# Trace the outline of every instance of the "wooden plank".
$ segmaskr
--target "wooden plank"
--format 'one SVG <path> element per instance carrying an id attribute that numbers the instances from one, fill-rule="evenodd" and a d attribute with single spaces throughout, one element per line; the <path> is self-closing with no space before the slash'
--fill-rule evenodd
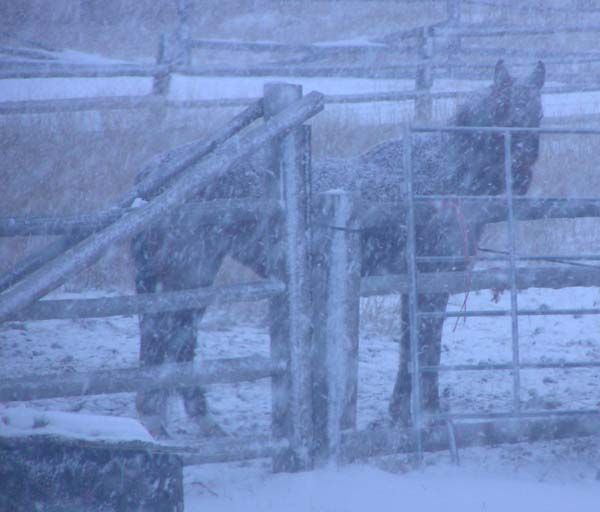
<path id="1" fill-rule="evenodd" d="M 167 104 L 163 98 L 152 96 L 117 96 L 113 97 L 68 98 L 44 100 L 6 101 L 0 103 L 0 115 L 23 114 L 34 114 L 68 112 L 74 112 L 94 110 L 124 110 L 144 108 L 154 108 L 165 107 Z"/>
<path id="2" fill-rule="evenodd" d="M 600 414 L 573 414 L 572 415 L 541 418 L 499 419 L 474 421 L 455 423 L 456 444 L 458 448 L 477 446 L 493 446 L 506 443 L 531 442 L 595 435 L 600 431 Z M 413 429 L 375 429 L 345 433 L 342 444 L 342 461 L 347 462 L 359 459 L 396 453 L 408 453 L 416 451 L 416 441 Z M 423 449 L 426 451 L 439 451 L 449 449 L 448 427 L 444 425 L 422 429 Z"/>
<path id="3" fill-rule="evenodd" d="M 261 65 L 242 67 L 203 66 L 195 65 L 177 68 L 175 72 L 188 76 L 210 76 L 247 77 L 327 77 L 366 78 L 384 78 L 397 79 L 402 78 L 413 79 L 416 62 L 408 65 L 382 66 L 377 67 L 369 66 L 338 66 L 334 67 L 328 66 L 320 66 L 292 65 L 287 66 L 271 65 Z"/>
<path id="4" fill-rule="evenodd" d="M 194 465 L 210 463 L 220 463 L 261 458 L 273 457 L 275 455 L 289 450 L 289 444 L 287 440 L 282 440 L 274 441 L 270 437 L 262 436 L 245 436 L 241 438 L 227 439 L 212 439 L 208 442 L 195 444 L 186 447 L 180 451 L 182 452 L 180 456 L 184 465 Z"/>
<path id="5" fill-rule="evenodd" d="M 87 234 L 98 230 L 108 225 L 130 210 L 111 209 L 97 214 L 87 214 L 61 217 L 47 216 L 21 217 L 0 217 L 0 236 L 63 235 Z M 225 224 L 260 218 L 261 214 L 270 215 L 275 214 L 279 209 L 276 201 L 241 200 L 216 200 L 205 203 L 189 203 L 181 206 L 172 217 L 180 223 L 209 224 Z M 522 220 L 556 219 L 600 217 L 600 200 L 591 198 L 574 199 L 560 198 L 515 198 L 515 219 Z M 402 202 L 394 203 L 377 203 L 363 202 L 361 227 L 373 227 L 380 223 L 393 220 L 397 225 L 405 222 Z M 499 202 L 482 206 L 471 201 L 467 201 L 461 205 L 461 209 L 468 218 L 477 218 L 484 222 L 497 222 L 505 220 L 507 205 Z M 417 223 L 420 217 L 428 220 L 433 199 L 430 204 L 420 203 L 417 207 Z"/>
<path id="6" fill-rule="evenodd" d="M 508 269 L 494 269 L 493 271 L 487 270 L 468 272 L 450 272 L 422 273 L 418 274 L 420 292 L 440 293 L 445 292 L 453 294 L 485 289 L 506 289 L 510 286 Z M 538 288 L 559 289 L 569 287 L 593 287 L 600 286 L 600 269 L 573 267 L 568 268 L 551 267 L 521 268 L 516 270 L 517 289 Z M 370 296 L 392 294 L 404 294 L 409 292 L 409 281 L 406 275 L 367 276 L 361 280 L 361 296 Z"/>
<path id="7" fill-rule="evenodd" d="M 312 273 L 311 277 L 313 298 L 313 414 L 315 429 L 315 450 L 318 463 L 325 464 L 332 458 L 337 459 L 340 448 L 342 430 L 356 428 L 357 396 L 360 286 L 361 258 L 361 237 L 358 228 L 358 195 L 336 191 L 322 194 L 318 198 L 313 228 Z"/>
<path id="8" fill-rule="evenodd" d="M 275 440 L 286 438 L 290 440 L 290 451 L 274 456 L 273 465 L 275 471 L 284 471 L 305 469 L 311 466 L 312 426 L 310 304 L 310 295 L 308 273 L 308 252 L 306 240 L 306 214 L 308 210 L 306 167 L 310 161 L 310 155 L 306 151 L 309 133 L 301 127 L 296 127 L 282 138 L 274 140 L 269 150 L 269 166 L 271 171 L 266 177 L 266 186 L 268 198 L 283 201 L 285 215 L 271 231 L 269 257 L 270 273 L 286 284 L 287 292 L 285 300 L 275 299 L 270 302 L 271 334 L 271 355 L 275 361 L 288 362 L 290 372 L 284 376 L 272 378 L 272 435 Z M 265 85 L 264 99 L 265 117 L 267 121 L 302 97 L 302 87 L 294 85 L 274 83 Z"/>
<path id="9" fill-rule="evenodd" d="M 600 25 L 588 25 L 582 24 L 570 26 L 566 25 L 557 27 L 487 27 L 482 25 L 444 26 L 440 25 L 432 28 L 436 35 L 462 37 L 496 37 L 522 35 L 552 35 L 581 33 L 600 32 Z"/>
<path id="10" fill-rule="evenodd" d="M 59 397 L 80 396 L 165 389 L 222 383 L 231 383 L 257 380 L 283 374 L 286 370 L 286 365 L 261 356 L 251 356 L 239 358 L 204 360 L 199 364 L 191 363 L 167 363 L 160 365 L 76 373 L 40 375 L 13 379 L 4 379 L 0 384 L 0 401 L 26 401 Z"/>
<path id="11" fill-rule="evenodd" d="M 91 78 L 128 76 L 133 77 L 151 77 L 166 70 L 165 66 L 127 64 L 93 65 L 70 64 L 54 62 L 46 62 L 42 64 L 26 64 L 13 65 L 5 64 L 0 71 L 0 79 L 61 78 Z"/>
<path id="12" fill-rule="evenodd" d="M 514 197 L 514 211 L 515 219 L 523 221 L 531 220 L 550 219 L 600 217 L 600 198 L 583 198 L 579 199 L 563 198 L 546 198 Z M 456 215 L 452 209 L 445 212 L 439 210 L 440 199 L 459 200 L 461 213 L 467 218 L 478 222 L 489 223 L 505 221 L 507 217 L 507 210 L 506 199 L 501 197 L 470 197 L 436 196 L 430 200 L 418 201 L 415 205 L 416 224 L 430 220 L 432 214 L 437 213 L 441 215 Z M 392 222 L 399 226 L 406 225 L 406 206 L 403 201 L 379 203 L 368 201 L 361 201 L 361 228 L 373 228 L 379 225 Z"/>
<path id="13" fill-rule="evenodd" d="M 52 300 L 44 300 L 36 302 L 27 308 L 16 313 L 10 320 L 35 320 L 85 318 L 96 318 L 125 315 L 136 315 L 146 313 L 173 312 L 185 309 L 200 309 L 213 304 L 220 304 L 268 299 L 285 292 L 285 284 L 278 282 L 265 282 L 247 283 L 239 285 L 170 292 L 139 294 L 130 296 L 108 297 L 92 299 Z"/>
<path id="14" fill-rule="evenodd" d="M 343 54 L 349 55 L 353 55 L 361 53 L 386 53 L 398 51 L 398 47 L 382 43 L 347 45 L 333 43 L 325 45 L 313 44 L 296 44 L 267 42 L 212 40 L 205 39 L 192 39 L 188 43 L 192 48 L 228 51 L 249 52 L 259 53 L 264 52 L 271 53 L 275 52 L 282 53 L 307 53 L 315 56 L 321 58 Z"/>
<path id="15" fill-rule="evenodd" d="M 100 110 L 148 108 L 197 108 L 242 107 L 254 104 L 257 98 L 231 98 L 196 100 L 171 100 L 153 96 L 94 98 L 82 98 L 47 100 L 35 100 L 0 102 L 0 115 L 13 114 L 25 114 L 71 112 L 94 110 Z M 408 101 L 419 99 L 422 95 L 427 94 L 434 100 L 439 99 L 455 99 L 460 100 L 469 96 L 472 92 L 466 91 L 459 92 L 453 91 L 429 93 L 421 91 L 389 91 L 376 93 L 336 94 L 326 95 L 324 103 L 339 104 Z M 544 88 L 544 96 L 558 94 L 568 94 L 582 92 L 595 92 L 600 90 L 600 84 L 590 84 L 574 83 L 566 86 L 550 86 Z M 438 73 L 437 78 L 443 78 Z"/>
<path id="16" fill-rule="evenodd" d="M 0 236 L 65 235 L 82 235 L 100 230 L 132 210 L 117 208 L 95 214 L 88 214 L 58 217 L 54 216 L 0 217 Z M 180 207 L 170 218 L 180 223 L 191 223 L 195 225 L 229 224 L 276 214 L 280 211 L 279 202 L 272 200 L 247 200 L 216 200 L 203 203 L 188 203 Z M 600 217 L 600 199 L 586 198 L 579 199 L 547 198 L 515 198 L 515 218 L 519 220 Z M 405 222 L 404 203 L 384 203 L 362 202 L 361 215 L 361 227 L 374 227 L 381 223 L 392 222 L 401 225 Z M 497 222 L 505 220 L 507 207 L 504 200 L 498 199 L 483 206 L 475 201 L 465 201 L 461 206 L 462 213 L 468 218 L 477 218 L 483 222 Z M 428 220 L 436 200 L 430 202 L 417 204 L 417 223 L 421 217 Z M 148 193 L 149 187 L 140 186 Z"/>
<path id="17" fill-rule="evenodd" d="M 0 237 L 22 236 L 85 235 L 98 231 L 111 224 L 127 213 L 131 212 L 135 208 L 128 208 L 116 209 L 90 214 L 62 216 L 0 217 Z M 187 203 L 178 208 L 177 212 L 171 214 L 162 222 L 166 224 L 175 223 L 180 226 L 185 225 L 195 226 L 206 225 L 226 225 L 239 222 L 257 220 L 261 218 L 280 214 L 280 205 L 274 201 L 245 200 L 216 200 L 199 203 Z"/>
<path id="18" fill-rule="evenodd" d="M 195 195 L 199 189 L 225 173 L 235 161 L 255 152 L 267 142 L 305 121 L 323 109 L 323 96 L 316 92 L 312 92 L 301 100 L 275 116 L 266 124 L 256 128 L 247 134 L 234 136 L 207 157 L 193 172 L 183 173 L 167 190 L 145 205 L 125 215 L 112 225 L 85 240 L 25 278 L 0 296 L 0 320 L 5 320 L 18 311 L 59 286 L 71 277 L 96 261 L 113 245 L 126 239 L 159 220 Z M 201 157 L 195 159 L 190 157 L 187 161 L 188 167 L 193 167 Z"/>

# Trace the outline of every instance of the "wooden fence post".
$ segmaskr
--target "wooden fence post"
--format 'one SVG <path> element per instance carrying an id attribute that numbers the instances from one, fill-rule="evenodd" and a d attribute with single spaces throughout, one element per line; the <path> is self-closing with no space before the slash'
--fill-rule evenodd
<path id="1" fill-rule="evenodd" d="M 339 458 L 342 430 L 354 429 L 356 425 L 360 286 L 361 278 L 360 227 L 357 195 L 340 191 L 333 191 L 319 195 L 315 210 L 313 242 L 311 262 L 313 297 L 313 408 L 315 431 L 315 455 L 318 463 L 324 464 L 330 457 Z"/>
<path id="2" fill-rule="evenodd" d="M 275 362 L 283 361 L 289 365 L 285 375 L 272 377 L 272 434 L 275 442 L 285 437 L 290 440 L 290 450 L 277 454 L 273 460 L 273 469 L 278 472 L 311 468 L 312 422 L 311 368 L 310 282 L 308 278 L 308 250 L 306 236 L 306 216 L 308 200 L 306 178 L 306 166 L 310 163 L 309 142 L 306 138 L 310 132 L 300 125 L 274 141 L 268 149 L 270 163 L 266 181 L 268 198 L 283 201 L 284 214 L 270 231 L 268 264 L 271 272 L 286 284 L 287 292 L 283 298 L 276 298 L 270 301 L 271 335 L 271 355 Z M 302 97 L 302 86 L 287 84 L 266 84 L 264 90 L 264 111 L 266 120 Z"/>
<path id="3" fill-rule="evenodd" d="M 420 45 L 419 54 L 422 64 L 418 66 L 415 82 L 415 88 L 418 93 L 422 93 L 415 99 L 415 121 L 418 123 L 429 123 L 432 118 L 432 110 L 433 104 L 431 96 L 431 91 L 433 84 L 433 68 L 431 64 L 431 60 L 433 56 L 434 44 L 432 34 L 429 28 L 424 27 L 420 39 Z"/>
<path id="4" fill-rule="evenodd" d="M 161 70 L 154 76 L 153 87 L 153 94 L 164 96 L 168 96 L 170 85 L 172 71 L 178 66 L 189 66 L 191 61 L 190 48 L 188 43 L 187 26 L 182 23 L 175 31 L 161 34 L 159 40 L 159 45 L 157 55 L 157 64 Z"/>

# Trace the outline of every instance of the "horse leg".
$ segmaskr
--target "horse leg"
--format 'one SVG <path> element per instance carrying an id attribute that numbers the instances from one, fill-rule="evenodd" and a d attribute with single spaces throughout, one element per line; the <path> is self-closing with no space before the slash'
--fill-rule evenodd
<path id="1" fill-rule="evenodd" d="M 132 246 L 134 260 L 136 267 L 136 288 L 138 293 L 149 293 L 207 286 L 211 285 L 224 257 L 226 251 L 216 230 L 204 228 L 193 232 L 175 229 L 171 231 L 159 228 L 154 228 L 136 238 Z M 197 326 L 205 311 L 201 309 L 140 315 L 140 366 L 157 365 L 167 362 L 193 362 L 195 353 Z M 207 413 L 205 393 L 201 387 L 196 386 L 174 390 L 138 392 L 136 399 L 136 408 L 153 434 L 165 433 L 165 408 L 169 399 L 175 394 L 181 398 L 188 418 L 198 420 Z"/>
<path id="2" fill-rule="evenodd" d="M 411 394 L 412 390 L 411 373 L 411 359 L 409 309 L 408 295 L 403 295 L 401 310 L 401 331 L 399 368 L 390 403 L 389 411 L 393 421 L 409 425 L 411 416 Z M 440 362 L 443 318 L 421 318 L 418 325 L 418 349 L 420 366 L 438 366 Z M 439 378 L 437 372 L 426 372 L 421 375 L 421 401 L 423 409 L 428 412 L 435 412 L 439 410 Z M 445 311 L 449 297 L 448 294 L 420 294 L 418 298 L 418 311 L 423 312 Z"/>

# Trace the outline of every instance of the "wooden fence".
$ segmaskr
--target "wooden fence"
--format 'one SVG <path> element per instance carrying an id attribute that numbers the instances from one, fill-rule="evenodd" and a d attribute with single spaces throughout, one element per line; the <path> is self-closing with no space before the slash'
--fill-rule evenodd
<path id="1" fill-rule="evenodd" d="M 323 97 L 315 92 L 301 98 L 297 86 L 267 86 L 264 100 L 249 107 L 208 141 L 194 142 L 153 159 L 143 170 L 141 182 L 119 202 L 121 208 L 94 215 L 58 218 L 0 218 L 0 236 L 62 234 L 65 238 L 37 257 L 1 281 L 13 283 L 0 297 L 0 319 L 7 320 L 101 317 L 205 307 L 210 304 L 271 298 L 271 318 L 287 319 L 272 327 L 272 358 L 253 357 L 206 361 L 200 368 L 190 364 L 170 364 L 154 367 L 30 377 L 4 381 L 0 387 L 0 400 L 10 401 L 158 389 L 189 383 L 209 384 L 271 378 L 273 387 L 273 424 L 271 440 L 248 439 L 216 449 L 219 444 L 186 454 L 185 460 L 192 462 L 273 456 L 275 470 L 307 467 L 334 458 L 341 460 L 396 451 L 470 445 L 589 433 L 600 426 L 596 411 L 554 411 L 551 418 L 525 413 L 518 417 L 493 417 L 507 421 L 505 428 L 481 416 L 450 428 L 420 428 L 421 443 L 415 441 L 415 430 L 392 429 L 356 432 L 359 296 L 411 293 L 411 275 L 360 278 L 360 229 L 392 222 L 405 229 L 428 218 L 437 196 L 415 198 L 413 221 L 407 215 L 409 203 L 372 204 L 350 193 L 334 192 L 322 194 L 313 206 L 312 223 L 306 225 L 309 130 L 298 125 L 323 108 Z M 139 231 L 166 214 L 176 215 L 177 222 L 220 224 L 269 216 L 281 224 L 284 239 L 270 241 L 285 246 L 286 263 L 272 262 L 272 281 L 155 294 L 84 300 L 37 300 L 94 261 L 112 244 Z M 560 268 L 526 267 L 510 271 L 443 272 L 419 275 L 419 291 L 457 293 L 477 289 L 546 287 L 600 286 L 599 269 L 575 267 Z M 207 203 L 184 203 L 199 186 L 228 169 L 235 160 L 265 144 L 279 144 L 271 167 L 280 172 L 269 187 L 270 195 L 263 201 L 215 201 Z M 501 221 L 512 215 L 515 220 L 557 218 L 600 217 L 600 199 L 513 198 L 511 210 L 504 197 L 442 197 L 459 201 L 465 215 L 483 222 Z M 512 364 L 423 367 L 418 371 L 512 370 Z M 520 368 L 599 367 L 598 361 L 524 363 Z M 518 315 L 557 314 L 600 314 L 600 308 L 578 309 L 551 310 L 517 310 Z M 512 316 L 513 310 L 430 313 L 439 316 Z M 240 132 L 261 115 L 266 115 L 266 124 L 249 132 Z M 590 133 L 594 130 L 547 127 L 537 131 Z M 177 453 L 177 448 L 151 444 L 149 450 Z M 129 205 L 139 196 L 150 202 L 134 209 Z M 307 229 L 315 251 L 308 258 Z M 580 255 L 578 259 L 600 259 L 598 255 Z M 287 133 L 283 140 L 273 142 L 274 138 Z"/>
<path id="2" fill-rule="evenodd" d="M 186 11 L 190 8 L 179 8 L 180 18 L 177 31 L 160 37 L 157 61 L 154 65 L 123 64 L 115 65 L 79 65 L 55 63 L 6 65 L 0 71 L 0 78 L 101 77 L 132 76 L 153 78 L 152 94 L 146 96 L 0 102 L 0 114 L 36 113 L 109 109 L 130 109 L 164 107 L 182 108 L 247 106 L 253 99 L 241 98 L 174 101 L 168 98 L 172 76 L 176 74 L 197 77 L 296 77 L 398 79 L 414 80 L 414 90 L 328 96 L 324 101 L 332 103 L 351 103 L 414 100 L 418 120 L 430 121 L 432 101 L 437 98 L 457 98 L 465 93 L 432 93 L 434 82 L 441 79 L 488 80 L 498 58 L 509 58 L 514 67 L 528 66 L 542 58 L 548 66 L 548 80 L 562 85 L 544 90 L 548 94 L 600 91 L 600 52 L 593 49 L 582 51 L 561 51 L 542 49 L 491 47 L 484 43 L 489 39 L 523 36 L 563 36 L 600 33 L 600 25 L 590 24 L 554 27 L 485 27 L 462 22 L 460 16 L 461 4 L 479 3 L 465 0 L 447 0 L 447 18 L 444 22 L 400 31 L 382 38 L 382 42 L 360 45 L 289 44 L 262 42 L 246 42 L 194 39 L 190 37 Z M 279 64 L 228 67 L 192 64 L 192 52 L 197 49 L 249 53 L 267 53 L 280 56 L 284 61 Z M 350 65 L 314 64 L 319 61 L 356 56 L 376 57 L 390 54 L 402 56 L 401 65 Z M 295 64 L 285 63 L 285 57 L 295 56 Z M 569 67 L 568 71 L 560 70 L 560 66 Z"/>
<path id="3" fill-rule="evenodd" d="M 248 107 L 208 141 L 197 141 L 160 156 L 148 165 L 136 189 L 125 195 L 114 210 L 82 217 L 0 218 L 0 236 L 61 234 L 61 238 L 0 277 L 0 321 L 95 317 L 175 310 L 221 302 L 271 298 L 271 316 L 288 319 L 272 331 L 273 357 L 208 361 L 200 368 L 185 364 L 54 376 L 42 376 L 4 381 L 0 387 L 0 400 L 23 400 L 169 387 L 175 382 L 216 383 L 271 378 L 273 389 L 272 434 L 268 440 L 256 438 L 198 447 L 147 446 L 147 450 L 183 453 L 189 462 L 221 461 L 272 455 L 275 469 L 310 467 L 313 450 L 322 461 L 334 456 L 340 460 L 423 447 L 465 446 L 482 442 L 513 441 L 599 431 L 598 417 L 587 415 L 580 421 L 556 413 L 551 424 L 547 418 L 523 417 L 504 428 L 488 420 L 466 424 L 457 439 L 453 428 L 430 428 L 418 444 L 413 430 L 356 431 L 356 405 L 359 296 L 410 292 L 410 277 L 398 276 L 360 278 L 359 228 L 390 220 L 407 225 L 405 206 L 360 203 L 358 198 L 345 194 L 324 194 L 316 211 L 325 226 L 333 220 L 341 230 L 330 233 L 312 227 L 312 236 L 323 250 L 313 257 L 312 269 L 307 268 L 305 183 L 309 130 L 301 124 L 321 110 L 324 103 L 415 100 L 418 120 L 430 119 L 432 98 L 458 97 L 460 93 L 431 93 L 435 78 L 478 78 L 491 70 L 491 64 L 454 64 L 435 54 L 439 40 L 463 55 L 495 59 L 499 54 L 522 59 L 522 63 L 549 55 L 539 52 L 463 47 L 462 38 L 549 33 L 547 29 L 483 29 L 460 26 L 452 16 L 447 24 L 416 29 L 395 35 L 406 52 L 417 51 L 419 58 L 402 66 L 377 69 L 309 67 L 285 68 L 287 74 L 305 76 L 413 77 L 415 91 L 325 97 L 315 92 L 302 98 L 297 86 L 267 86 L 264 99 L 177 103 L 166 99 L 172 73 L 186 73 L 196 76 L 237 74 L 258 75 L 284 74 L 283 68 L 267 67 L 240 70 L 191 67 L 189 49 L 222 43 L 163 38 L 159 61 L 156 66 L 86 67 L 55 67 L 3 70 L 0 78 L 67 76 L 146 76 L 154 78 L 154 95 L 146 98 L 112 98 L 1 103 L 0 113 L 37 112 L 158 106 L 242 105 Z M 109 247 L 169 215 L 177 215 L 178 221 L 209 224 L 272 216 L 282 225 L 285 263 L 272 262 L 273 269 L 281 269 L 271 282 L 130 297 L 71 301 L 39 299 L 97 260 Z M 275 145 L 270 196 L 263 202 L 226 201 L 204 204 L 184 203 L 204 184 L 227 170 L 232 163 L 266 144 Z M 600 217 L 600 202 L 595 199 L 514 199 L 514 219 Z M 600 272 L 594 269 L 563 269 L 519 268 L 514 278 L 516 288 L 600 285 Z M 512 285 L 513 277 L 504 273 L 475 272 L 468 278 L 459 272 L 420 276 L 420 290 L 456 292 L 472 289 Z M 322 48 L 237 43 L 228 50 L 283 52 L 298 51 L 318 55 Z M 507 205 L 491 201 L 483 207 L 476 205 L 482 220 L 495 221 L 507 218 Z M 545 90 L 558 93 L 600 90 L 600 81 L 591 75 L 591 83 Z M 358 49 L 332 48 L 321 51 L 327 56 L 341 52 L 377 52 L 398 50 L 399 45 Z M 590 52 L 560 58 L 594 63 L 600 56 Z M 263 115 L 267 123 L 249 132 L 243 130 Z M 313 272 L 313 303 L 309 299 L 307 273 Z M 415 206 L 415 221 L 427 213 L 428 206 Z M 313 318 L 313 357 L 307 317 Z M 132 204 L 138 196 L 150 201 L 135 209 Z M 600 27 L 583 27 L 576 30 L 598 32 Z M 566 310 L 555 314 L 575 314 L 582 310 Z M 565 33 L 575 33 L 575 27 L 565 27 Z"/>
<path id="4" fill-rule="evenodd" d="M 191 364 L 170 364 L 154 367 L 92 372 L 59 376 L 40 376 L 6 380 L 0 386 L 0 400 L 8 401 L 168 388 L 185 383 L 239 382 L 270 377 L 272 381 L 272 437 L 266 444 L 248 439 L 238 446 L 237 458 L 272 454 L 276 470 L 310 467 L 310 448 L 312 444 L 312 425 L 310 363 L 310 327 L 305 320 L 310 315 L 307 247 L 305 242 L 307 201 L 305 178 L 310 158 L 309 130 L 301 124 L 323 109 L 323 96 L 315 91 L 303 97 L 301 87 L 284 84 L 266 85 L 264 100 L 251 106 L 208 141 L 198 141 L 161 155 L 146 167 L 136 188 L 119 202 L 121 209 L 94 218 L 82 230 L 81 219 L 70 229 L 62 220 L 55 224 L 66 237 L 34 257 L 2 280 L 7 288 L 0 296 L 0 319 L 4 321 L 21 315 L 25 318 L 75 318 L 177 310 L 205 306 L 211 303 L 271 299 L 271 312 L 281 320 L 271 332 L 271 358 L 252 357 L 204 362 L 201 368 Z M 45 295 L 94 262 L 111 246 L 139 232 L 178 209 L 207 183 L 226 172 L 234 162 L 255 152 L 264 146 L 271 147 L 269 196 L 264 204 L 251 204 L 237 209 L 222 205 L 229 213 L 217 220 L 222 223 L 255 218 L 259 207 L 265 216 L 274 211 L 273 205 L 285 204 L 272 217 L 278 222 L 281 239 L 271 241 L 282 246 L 271 251 L 278 257 L 271 261 L 273 281 L 225 287 L 87 301 L 38 301 Z M 187 220 L 216 222 L 215 212 L 201 207 L 187 210 L 191 215 Z M 208 460 L 231 460 L 232 450 L 226 447 L 220 457 L 213 447 L 209 452 Z M 265 123 L 249 131 L 239 132 L 260 116 L 264 116 Z M 138 196 L 148 199 L 142 207 L 130 208 L 131 204 Z M 173 448 L 149 445 L 148 450 L 173 452 Z M 203 453 L 188 457 L 191 461 L 203 460 Z M 48 229 L 37 229 L 36 233 L 47 233 Z"/>

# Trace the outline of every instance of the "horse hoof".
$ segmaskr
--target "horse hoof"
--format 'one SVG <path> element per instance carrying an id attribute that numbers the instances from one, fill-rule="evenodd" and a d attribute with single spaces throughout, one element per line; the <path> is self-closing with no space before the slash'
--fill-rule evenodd
<path id="1" fill-rule="evenodd" d="M 392 424 L 397 427 L 408 427 L 412 425 L 410 410 L 410 404 L 406 404 L 402 402 L 398 403 L 392 402 L 389 407 L 389 413 Z"/>
<path id="2" fill-rule="evenodd" d="M 160 415 L 139 414 L 138 418 L 140 422 L 154 439 L 169 439 L 170 437 L 163 425 L 162 419 Z"/>

